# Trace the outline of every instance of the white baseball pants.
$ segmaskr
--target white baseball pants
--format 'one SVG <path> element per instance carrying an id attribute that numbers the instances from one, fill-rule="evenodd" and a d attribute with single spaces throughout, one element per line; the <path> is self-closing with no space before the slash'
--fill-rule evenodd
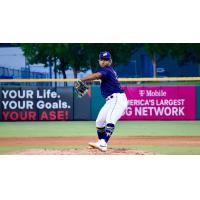
<path id="1" fill-rule="evenodd" d="M 115 125 L 116 123 L 124 113 L 128 105 L 128 101 L 126 96 L 125 93 L 114 93 L 108 97 L 105 104 L 104 105 L 100 111 L 96 120 L 96 127 L 101 128 L 105 127 L 107 125 L 105 124 L 111 123 Z"/>

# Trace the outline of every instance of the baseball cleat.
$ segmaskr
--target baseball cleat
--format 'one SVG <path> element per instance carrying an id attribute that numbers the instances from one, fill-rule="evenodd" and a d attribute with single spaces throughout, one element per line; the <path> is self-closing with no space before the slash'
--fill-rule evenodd
<path id="1" fill-rule="evenodd" d="M 90 142 L 89 145 L 89 147 L 100 150 L 100 151 L 105 152 L 107 151 L 107 144 L 101 145 L 103 144 L 99 144 L 101 143 L 99 142 L 94 143 L 96 142 Z"/>

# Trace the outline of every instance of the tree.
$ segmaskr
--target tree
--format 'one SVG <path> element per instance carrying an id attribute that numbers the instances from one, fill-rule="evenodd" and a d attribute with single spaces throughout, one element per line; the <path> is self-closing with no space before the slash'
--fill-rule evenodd
<path id="1" fill-rule="evenodd" d="M 185 43 L 187 44 L 178 44 L 174 50 L 173 54 L 174 54 L 173 56 L 178 58 L 179 64 L 182 65 L 192 63 L 197 63 L 199 68 L 199 77 L 200 75 L 200 44 L 196 43 L 195 44 L 189 43 Z"/>
<path id="2" fill-rule="evenodd" d="M 191 58 L 193 63 L 195 60 L 198 64 L 199 71 L 198 69 L 199 73 L 199 77 L 200 75 L 200 44 L 193 44 L 191 48 L 192 50 L 190 51 L 192 51 L 191 55 L 192 54 Z"/>
<path id="3" fill-rule="evenodd" d="M 154 69 L 154 77 L 156 77 L 156 63 L 160 60 L 166 57 L 170 57 L 177 60 L 178 64 L 181 66 L 185 64 L 192 63 L 198 63 L 199 67 L 199 76 L 200 74 L 200 44 L 184 43 L 166 43 L 168 44 L 163 43 L 159 43 L 155 44 L 151 43 L 152 44 L 144 44 L 144 47 L 149 54 L 152 59 L 152 61 Z"/>
<path id="4" fill-rule="evenodd" d="M 82 44 L 82 46 L 88 56 L 88 63 L 92 71 L 96 71 L 98 67 L 98 58 L 99 52 L 105 51 L 109 51 L 111 53 L 113 61 L 113 65 L 120 64 L 118 63 L 125 64 L 129 62 L 132 55 L 134 51 L 135 53 L 141 46 L 141 44 L 135 44 L 127 43 L 129 44 L 121 43 L 91 43 L 89 44 Z"/>
<path id="5" fill-rule="evenodd" d="M 89 68 L 93 71 L 96 71 L 98 66 L 98 55 L 100 51 L 110 51 L 114 62 L 114 64 L 122 63 L 126 63 L 131 59 L 132 53 L 140 48 L 141 44 L 107 44 L 103 43 L 99 44 L 86 44 L 72 43 L 66 44 L 63 43 L 59 44 L 22 44 L 22 50 L 23 50 L 28 62 L 31 64 L 38 63 L 42 63 L 49 67 L 54 66 L 54 70 L 55 78 L 57 78 L 57 72 L 58 70 L 62 72 L 64 78 L 66 78 L 66 74 L 65 71 L 70 64 L 73 69 L 75 77 L 76 79 L 77 74 L 81 67 Z"/>
<path id="6" fill-rule="evenodd" d="M 45 68 L 47 66 L 54 66 L 54 70 L 55 78 L 57 78 L 57 72 L 58 70 L 62 72 L 63 76 L 63 78 L 67 78 L 66 77 L 65 69 L 66 71 L 68 64 L 72 65 L 74 72 L 75 77 L 77 77 L 77 72 L 80 68 L 80 66 L 87 66 L 87 57 L 85 54 L 83 49 L 80 44 L 66 44 L 63 43 L 59 44 L 22 44 L 22 46 L 21 46 L 25 56 L 26 56 L 27 60 L 30 64 L 38 63 L 42 63 L 45 64 Z"/>
<path id="7" fill-rule="evenodd" d="M 165 44 L 167 43 L 148 43 L 144 44 L 144 47 L 147 52 L 151 58 L 152 59 L 153 69 L 153 77 L 155 78 L 156 76 L 157 62 L 162 59 L 171 55 L 172 51 L 173 47 L 174 49 L 174 44 L 169 43 Z"/>
<path id="8" fill-rule="evenodd" d="M 57 76 L 57 71 L 56 66 L 57 68 L 57 63 L 58 59 L 56 55 L 56 49 L 54 45 L 52 44 L 41 44 L 35 43 L 37 44 L 22 44 L 21 47 L 27 60 L 29 64 L 34 64 L 41 63 L 45 65 L 46 68 L 47 66 L 52 67 L 54 64 L 55 79 Z"/>
<path id="9" fill-rule="evenodd" d="M 191 43 L 180 43 L 178 44 L 170 44 L 170 47 L 169 54 L 172 58 L 177 59 L 179 66 L 183 66 L 183 65 L 192 63 L 194 64 L 198 64 L 199 68 L 199 76 L 200 74 L 200 44 L 196 43 L 195 44 Z"/>
<path id="10" fill-rule="evenodd" d="M 69 62 L 73 69 L 75 78 L 77 78 L 77 74 L 80 69 L 84 66 L 85 68 L 89 68 L 88 57 L 88 56 L 82 44 L 76 43 L 72 43 L 68 44 L 68 58 Z"/>

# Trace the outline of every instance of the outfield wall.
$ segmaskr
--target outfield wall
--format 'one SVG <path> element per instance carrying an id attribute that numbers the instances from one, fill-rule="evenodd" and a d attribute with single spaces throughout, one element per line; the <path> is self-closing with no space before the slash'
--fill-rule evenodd
<path id="1" fill-rule="evenodd" d="M 196 86 L 196 119 L 199 120 L 200 120 L 200 86 Z"/>
<path id="2" fill-rule="evenodd" d="M 74 87 L 60 87 L 56 88 L 50 87 L 12 87 L 4 86 L 0 87 L 0 97 L 1 101 L 0 108 L 0 121 L 53 121 L 82 120 L 95 120 L 99 111 L 105 102 L 101 95 L 99 86 L 95 85 L 90 87 L 88 94 L 82 98 L 78 98 L 74 91 Z M 127 86 L 123 88 L 127 95 L 129 101 L 129 105 L 126 112 L 122 117 L 121 120 L 193 120 L 200 119 L 200 86 Z"/>
<path id="3" fill-rule="evenodd" d="M 196 87 L 194 86 L 139 86 L 137 87 L 124 87 L 124 91 L 126 92 L 127 97 L 129 101 L 129 105 L 125 115 L 121 119 L 128 120 L 186 120 L 196 120 Z"/>

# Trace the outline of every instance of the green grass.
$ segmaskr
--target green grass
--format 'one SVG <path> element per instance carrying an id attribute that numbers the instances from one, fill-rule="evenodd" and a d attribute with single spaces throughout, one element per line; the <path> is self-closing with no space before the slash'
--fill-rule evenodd
<path id="1" fill-rule="evenodd" d="M 0 122 L 0 137 L 43 137 L 50 136 L 48 137 L 59 136 L 92 136 L 96 134 L 95 126 L 95 122 L 91 121 L 87 121 L 83 122 L 74 121 L 72 122 Z M 122 121 L 117 124 L 114 134 L 117 136 L 200 136 L 200 121 L 126 121 Z"/>
<path id="2" fill-rule="evenodd" d="M 0 155 L 5 154 L 11 153 L 13 152 L 22 151 L 30 149 L 38 149 L 57 150 L 61 150 L 78 149 L 82 149 L 88 147 L 85 145 L 78 145 L 74 146 L 70 145 L 18 145 L 14 146 L 0 146 Z"/>
<path id="3" fill-rule="evenodd" d="M 96 136 L 95 126 L 95 122 L 88 121 L 84 122 L 78 122 L 74 121 L 72 122 L 0 122 L 0 137 L 42 137 L 65 136 Z M 115 136 L 200 136 L 200 121 L 124 121 L 118 123 L 114 133 Z M 200 146 L 194 146 L 186 145 L 182 146 L 170 145 L 126 145 L 115 146 L 111 145 L 111 147 L 118 148 L 124 148 L 135 149 L 154 152 L 158 154 L 181 155 L 200 155 Z M 80 149 L 82 148 L 86 148 L 86 145 L 73 146 L 59 145 L 18 145 L 14 146 L 0 146 L 0 154 L 6 154 L 10 152 L 20 151 L 28 149 L 53 149 L 62 150 L 74 148 Z"/>

